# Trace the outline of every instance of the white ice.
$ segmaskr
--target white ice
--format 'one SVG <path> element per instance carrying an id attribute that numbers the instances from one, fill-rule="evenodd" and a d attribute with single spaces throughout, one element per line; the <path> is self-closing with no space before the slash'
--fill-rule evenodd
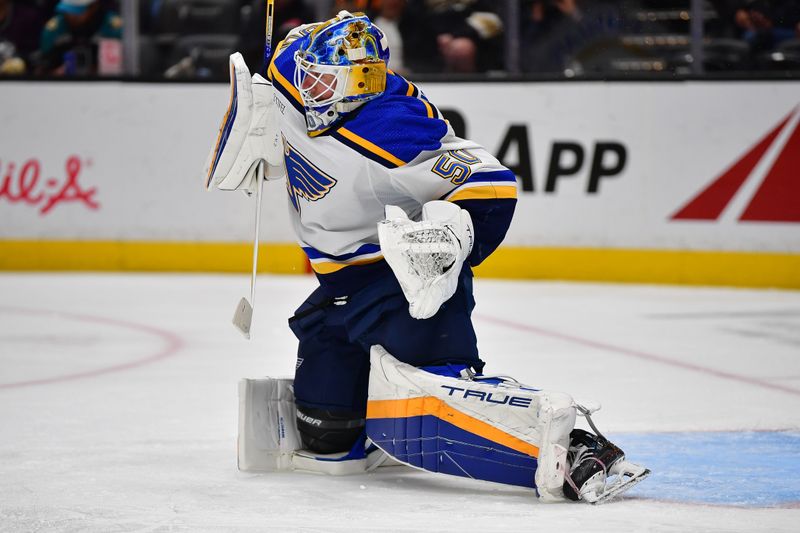
<path id="1" fill-rule="evenodd" d="M 635 495 L 598 507 L 581 504 L 539 504 L 530 491 L 392 467 L 362 476 L 334 478 L 307 474 L 253 475 L 236 470 L 237 384 L 240 377 L 290 376 L 294 367 L 295 342 L 285 320 L 316 284 L 313 278 L 264 276 L 259 279 L 252 341 L 246 342 L 229 322 L 238 298 L 249 293 L 248 278 L 241 276 L 0 274 L 0 531 L 383 531 L 601 531 L 800 531 L 800 501 L 767 508 L 669 502 Z M 800 430 L 800 292 L 623 285 L 477 281 L 475 322 L 487 371 L 513 375 L 532 385 L 570 392 L 577 398 L 598 399 L 604 406 L 594 419 L 607 432 Z M 782 484 L 785 464 L 774 464 L 774 483 Z M 736 480 L 743 492 L 750 489 L 747 477 Z"/>

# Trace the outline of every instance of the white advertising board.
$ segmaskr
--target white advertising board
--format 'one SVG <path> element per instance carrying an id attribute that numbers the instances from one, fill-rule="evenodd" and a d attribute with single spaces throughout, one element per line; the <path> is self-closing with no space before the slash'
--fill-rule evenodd
<path id="1" fill-rule="evenodd" d="M 519 204 L 505 246 L 800 253 L 800 81 L 755 82 L 563 83 L 426 83 L 420 87 L 456 127 L 500 157 L 520 178 Z M 208 192 L 203 189 L 203 165 L 229 98 L 227 85 L 179 85 L 165 84 L 6 82 L 0 84 L 0 240 L 243 242 L 251 238 L 254 202 L 240 193 Z M 293 242 L 282 183 L 268 183 L 263 216 L 263 239 L 268 242 Z"/>
<path id="2" fill-rule="evenodd" d="M 800 83 L 687 82 L 683 83 L 577 83 L 466 85 L 423 87 L 434 102 L 463 114 L 468 134 L 500 156 L 508 166 L 520 165 L 520 143 L 528 152 L 531 164 L 522 163 L 531 179 L 523 192 L 506 244 L 534 246 L 623 247 L 673 249 L 800 251 Z M 740 164 L 739 160 L 788 117 L 788 121 L 763 152 Z M 720 178 L 720 183 L 709 194 L 698 199 L 694 211 L 675 218 L 682 208 Z M 756 198 L 759 206 L 757 214 L 742 218 Z M 513 139 L 507 150 L 502 150 L 504 138 Z M 736 176 L 724 175 L 731 166 Z"/>
<path id="3" fill-rule="evenodd" d="M 241 193 L 206 192 L 203 173 L 205 157 L 215 141 L 220 119 L 228 104 L 228 91 L 225 85 L 191 85 L 99 83 L 5 83 L 1 84 L 0 117 L 5 125 L 0 136 L 0 239 L 154 240 L 169 241 L 245 241 L 252 235 L 253 203 Z M 292 242 L 282 188 L 275 183 L 263 213 L 266 239 Z"/>

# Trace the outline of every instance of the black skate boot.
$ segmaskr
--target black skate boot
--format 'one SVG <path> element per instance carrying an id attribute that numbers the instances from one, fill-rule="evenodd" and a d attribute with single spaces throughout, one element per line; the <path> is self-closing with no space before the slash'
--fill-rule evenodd
<path id="1" fill-rule="evenodd" d="M 626 461 L 624 451 L 600 435 L 595 435 L 580 429 L 574 429 L 570 434 L 570 444 L 568 452 L 569 471 L 565 477 L 565 482 L 563 486 L 564 495 L 571 500 L 584 500 L 590 503 L 602 503 L 627 490 L 651 473 L 648 469 Z M 612 477 L 617 477 L 612 482 L 606 481 Z"/>

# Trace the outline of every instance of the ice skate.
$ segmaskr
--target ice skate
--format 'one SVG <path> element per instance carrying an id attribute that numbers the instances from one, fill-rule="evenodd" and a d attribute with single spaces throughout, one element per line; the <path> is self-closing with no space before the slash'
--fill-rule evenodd
<path id="1" fill-rule="evenodd" d="M 592 504 L 604 503 L 629 489 L 650 475 L 650 469 L 626 461 L 624 451 L 600 435 L 595 435 L 580 429 L 574 429 L 570 435 L 570 445 L 568 454 L 569 468 L 564 485 L 564 495 L 571 500 L 582 500 Z"/>

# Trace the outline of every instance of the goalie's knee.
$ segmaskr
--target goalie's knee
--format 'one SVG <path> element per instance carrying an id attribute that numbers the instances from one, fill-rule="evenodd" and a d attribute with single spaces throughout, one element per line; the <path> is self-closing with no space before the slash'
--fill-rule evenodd
<path id="1" fill-rule="evenodd" d="M 304 407 L 297 405 L 297 427 L 304 448 L 317 453 L 328 454 L 349 451 L 363 431 L 365 424 L 364 413 L 341 411 Z"/>

